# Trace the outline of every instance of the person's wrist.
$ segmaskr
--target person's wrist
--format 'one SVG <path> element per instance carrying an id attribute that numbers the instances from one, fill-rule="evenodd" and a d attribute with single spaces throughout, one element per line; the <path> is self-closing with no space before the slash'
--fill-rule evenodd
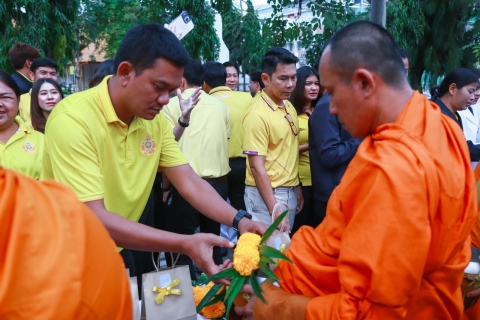
<path id="1" fill-rule="evenodd" d="M 247 220 L 252 219 L 252 217 L 247 211 L 243 210 L 239 210 L 235 216 L 232 223 L 232 227 L 238 231 L 244 224 L 244 221 Z"/>
<path id="2" fill-rule="evenodd" d="M 173 186 L 171 185 L 165 187 L 163 184 L 163 182 L 161 182 L 160 187 L 163 192 L 168 192 L 172 190 L 173 188 Z"/>
<path id="3" fill-rule="evenodd" d="M 185 123 L 189 123 L 190 121 L 190 117 L 187 117 L 182 115 L 180 118 L 181 122 Z"/>
<path id="4" fill-rule="evenodd" d="M 189 122 L 186 122 L 182 121 L 182 115 L 180 118 L 179 116 L 178 123 L 180 126 L 185 128 L 189 126 Z"/>

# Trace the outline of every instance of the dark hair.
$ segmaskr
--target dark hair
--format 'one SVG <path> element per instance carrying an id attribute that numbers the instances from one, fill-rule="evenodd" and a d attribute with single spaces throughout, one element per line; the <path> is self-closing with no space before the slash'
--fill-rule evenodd
<path id="1" fill-rule="evenodd" d="M 225 68 L 230 67 L 234 67 L 236 70 L 238 75 L 239 71 L 239 68 L 237 63 L 229 61 L 226 62 L 224 62 L 223 65 Z"/>
<path id="2" fill-rule="evenodd" d="M 32 87 L 31 98 L 31 104 L 30 108 L 32 125 L 35 130 L 44 133 L 47 119 L 46 119 L 40 106 L 38 102 L 38 98 L 41 87 L 44 83 L 50 83 L 56 88 L 60 95 L 62 100 L 64 97 L 62 90 L 59 84 L 54 80 L 50 78 L 43 78 L 34 82 Z"/>
<path id="3" fill-rule="evenodd" d="M 41 57 L 40 53 L 38 49 L 28 44 L 19 42 L 13 44 L 10 48 L 8 53 L 9 55 L 9 59 L 13 66 L 17 70 L 22 69 L 27 59 L 28 60 L 33 61 L 33 60 Z"/>
<path id="4" fill-rule="evenodd" d="M 431 87 L 430 88 L 430 94 L 432 101 L 434 97 L 438 96 L 438 88 L 441 86 L 437 84 L 438 85 L 435 85 Z"/>
<path id="5" fill-rule="evenodd" d="M 409 55 L 407 51 L 403 49 L 399 49 L 399 52 L 402 59 L 408 59 L 406 60 L 410 61 L 410 59 Z"/>
<path id="6" fill-rule="evenodd" d="M 382 27 L 374 23 L 367 21 L 355 21 L 348 24 L 338 31 L 328 42 L 327 48 L 330 48 L 330 58 L 329 65 L 335 69 L 335 72 L 343 82 L 349 83 L 354 72 L 359 66 L 364 67 L 376 73 L 389 86 L 395 88 L 399 88 L 403 85 L 408 83 L 405 72 L 405 68 L 400 55 L 400 50 L 391 35 Z"/>
<path id="7" fill-rule="evenodd" d="M 203 64 L 204 72 L 205 72 L 204 77 L 204 81 L 212 88 L 218 87 L 221 86 L 225 86 L 226 84 L 227 73 L 225 68 L 222 63 L 210 61 Z"/>
<path id="8" fill-rule="evenodd" d="M 451 84 L 455 84 L 458 89 L 459 89 L 469 84 L 474 83 L 478 85 L 479 77 L 473 73 L 473 72 L 466 68 L 456 68 L 447 74 L 438 88 L 432 97 L 432 100 L 436 98 L 440 98 L 444 96 L 448 91 Z"/>
<path id="9" fill-rule="evenodd" d="M 202 86 L 202 83 L 204 79 L 204 68 L 199 60 L 193 59 L 190 58 L 187 64 L 184 68 L 183 76 L 186 80 L 189 86 Z"/>
<path id="10" fill-rule="evenodd" d="M 277 47 L 273 47 L 268 50 L 265 54 L 262 59 L 262 71 L 270 76 L 276 71 L 277 65 L 286 65 L 295 64 L 300 60 L 289 51 L 283 48 Z"/>
<path id="11" fill-rule="evenodd" d="M 119 66 L 122 62 L 127 61 L 132 64 L 137 74 L 139 75 L 146 69 L 154 66 L 157 59 L 162 58 L 166 59 L 181 67 L 187 64 L 189 56 L 185 48 L 175 35 L 171 31 L 156 23 L 144 24 L 135 26 L 129 29 L 122 41 L 114 59 L 114 72 L 117 72 Z"/>
<path id="12" fill-rule="evenodd" d="M 17 97 L 18 103 L 21 94 L 20 90 L 17 84 L 11 76 L 12 75 L 10 75 L 2 70 L 0 70 L 0 82 L 2 82 L 6 85 L 12 89 Z"/>
<path id="13" fill-rule="evenodd" d="M 38 58 L 34 60 L 33 60 L 30 68 L 31 72 L 33 72 L 35 75 L 36 70 L 41 67 L 51 67 L 58 71 L 58 66 L 56 62 L 51 59 L 47 58 Z"/>
<path id="14" fill-rule="evenodd" d="M 249 76 L 251 81 L 258 82 L 260 85 L 261 89 L 264 89 L 265 87 L 265 86 L 261 78 L 262 71 L 254 71 L 249 74 Z"/>
<path id="15" fill-rule="evenodd" d="M 109 75 L 113 75 L 114 73 L 113 63 L 113 59 L 108 59 L 99 64 L 95 69 L 95 71 L 94 75 L 89 82 L 89 88 L 96 86 L 100 83 L 101 83 L 104 78 Z"/>
<path id="16" fill-rule="evenodd" d="M 308 66 L 304 66 L 297 69 L 297 80 L 296 85 L 290 96 L 289 100 L 296 109 L 298 115 L 303 114 L 303 109 L 306 104 L 305 93 L 304 95 L 305 90 L 304 90 L 307 78 L 312 75 L 316 76 L 318 80 L 320 79 L 317 71 L 312 68 L 313 67 Z M 315 101 L 312 101 L 312 106 L 313 108 L 320 97 L 320 87 L 319 90 L 319 95 Z"/>
<path id="17" fill-rule="evenodd" d="M 468 67 L 467 69 L 471 71 L 473 73 L 479 78 L 480 78 L 480 70 L 476 68 L 472 67 Z"/>

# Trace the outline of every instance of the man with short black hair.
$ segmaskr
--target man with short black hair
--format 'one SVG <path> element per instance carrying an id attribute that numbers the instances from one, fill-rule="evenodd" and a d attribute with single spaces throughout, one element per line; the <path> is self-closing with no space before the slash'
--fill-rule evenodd
<path id="1" fill-rule="evenodd" d="M 231 90 L 237 90 L 239 81 L 239 69 L 237 64 L 233 62 L 229 61 L 226 62 L 222 64 L 225 68 L 227 73 L 226 83 L 222 85 L 224 85 L 228 86 Z"/>
<path id="2" fill-rule="evenodd" d="M 33 60 L 30 66 L 30 76 L 34 82 L 39 79 L 46 78 L 50 78 L 57 81 L 58 66 L 56 62 L 48 58 L 38 58 Z M 32 127 L 31 116 L 31 90 L 26 93 L 21 95 L 20 99 L 19 108 L 19 113 L 22 118 L 29 127 Z"/>
<path id="3" fill-rule="evenodd" d="M 153 199 L 151 192 L 156 172 L 160 170 L 168 178 L 179 193 L 197 210 L 210 218 L 224 224 L 234 226 L 242 232 L 264 233 L 266 227 L 248 219 L 249 215 L 243 211 L 238 211 L 227 204 L 207 182 L 196 175 L 181 152 L 174 138 L 171 126 L 163 114 L 158 115 L 163 106 L 168 103 L 171 95 L 180 86 L 184 67 L 189 59 L 187 51 L 173 33 L 158 24 L 147 24 L 133 27 L 126 34 L 116 54 L 114 61 L 115 74 L 107 77 L 96 87 L 70 96 L 62 100 L 54 109 L 48 119 L 45 132 L 45 151 L 42 177 L 59 181 L 71 186 L 79 197 L 100 219 L 118 246 L 126 265 L 141 278 L 142 268 L 135 269 L 144 257 L 139 251 L 169 251 L 189 255 L 200 269 L 212 275 L 221 269 L 212 261 L 212 247 L 217 246 L 233 247 L 227 240 L 210 234 L 181 235 L 158 230 L 140 223 L 153 225 Z"/>
<path id="4" fill-rule="evenodd" d="M 22 42 L 18 42 L 13 44 L 9 51 L 9 59 L 16 72 L 12 73 L 12 77 L 20 88 L 20 93 L 23 94 L 29 92 L 32 87 L 33 83 L 32 78 L 30 74 L 30 68 L 32 61 L 36 59 L 41 57 L 40 53 L 37 48 Z"/>
<path id="5" fill-rule="evenodd" d="M 299 148 L 299 125 L 295 109 L 288 100 L 296 84 L 296 65 L 298 58 L 284 48 L 272 47 L 264 56 L 262 60 L 262 79 L 266 87 L 261 93 L 260 98 L 256 100 L 248 111 L 243 121 L 244 136 L 243 153 L 247 155 L 247 166 L 245 194 L 245 202 L 248 212 L 252 213 L 253 219 L 270 225 L 273 217 L 277 216 L 279 212 L 273 212 L 275 205 L 279 202 L 288 204 L 290 211 L 286 220 L 289 224 L 288 229 L 293 226 L 295 214 L 303 208 L 303 200 L 298 173 Z"/>
<path id="6" fill-rule="evenodd" d="M 249 86 L 250 92 L 253 97 L 259 97 L 259 92 L 265 88 L 265 86 L 261 78 L 262 71 L 254 71 L 249 74 L 250 79 Z"/>
<path id="7" fill-rule="evenodd" d="M 411 90 L 396 43 L 387 31 L 380 26 L 367 21 L 356 21 L 345 26 L 331 38 L 322 55 L 319 68 L 322 87 L 330 94 L 330 112 L 339 116 L 339 122 L 356 138 L 365 136 L 340 183 L 330 197 L 325 220 L 316 228 L 302 227 L 295 235 L 286 254 L 294 263 L 280 262 L 274 273 L 280 278 L 279 287 L 265 283 L 263 295 L 268 304 L 256 299 L 254 316 L 256 320 L 271 319 L 461 319 L 464 308 L 460 283 L 471 256 L 469 234 L 477 214 L 475 181 L 465 140 L 458 124 L 442 115 L 440 108 L 420 93 Z"/>
<path id="8" fill-rule="evenodd" d="M 173 97 L 162 111 L 173 128 L 179 125 L 186 126 L 184 131 L 178 141 L 178 145 L 196 174 L 209 183 L 225 201 L 228 193 L 227 175 L 230 171 L 228 160 L 228 139 L 230 135 L 230 118 L 228 106 L 221 101 L 202 92 L 199 101 L 192 111 L 188 119 L 184 119 L 179 104 L 179 97 Z M 171 197 L 168 202 L 170 214 L 166 216 L 165 230 L 181 234 L 194 234 L 197 228 L 200 227 L 200 232 L 220 235 L 220 223 L 202 214 L 186 201 L 187 200 L 174 188 L 171 192 Z M 184 69 L 180 88 L 183 98 L 187 99 L 194 94 L 196 89 L 201 87 L 204 77 L 204 70 L 200 61 L 190 58 Z M 177 264 L 182 265 L 189 265 L 192 280 L 197 279 L 192 261 L 187 255 L 180 255 Z M 219 247 L 213 247 L 213 258 L 216 264 L 222 264 L 222 258 Z M 170 182 L 164 178 L 163 190 L 169 190 Z M 243 209 L 233 203 L 234 208 Z"/>

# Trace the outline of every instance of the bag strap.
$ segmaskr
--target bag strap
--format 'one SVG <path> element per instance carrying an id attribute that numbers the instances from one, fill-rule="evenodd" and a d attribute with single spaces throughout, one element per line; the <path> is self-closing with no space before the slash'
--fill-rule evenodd
<path id="1" fill-rule="evenodd" d="M 287 211 L 290 211 L 288 204 L 287 204 L 283 202 L 277 202 L 274 207 L 272 211 L 271 219 L 271 223 L 273 223 L 274 222 L 276 218 L 274 215 L 276 211 L 276 210 L 280 205 L 284 205 L 285 206 Z M 283 220 L 280 225 L 280 232 L 284 232 L 285 220 Z M 288 218 L 288 215 L 290 214 L 287 214 L 286 218 Z"/>
<path id="2" fill-rule="evenodd" d="M 154 254 L 154 252 L 151 253 L 152 262 L 157 272 L 160 272 L 161 268 L 160 267 L 160 260 L 161 252 L 157 252 L 159 253 L 158 256 L 157 261 L 155 261 Z M 172 269 L 175 268 L 177 262 L 179 258 L 180 254 L 177 254 L 175 261 L 172 252 L 170 252 L 172 264 Z"/>

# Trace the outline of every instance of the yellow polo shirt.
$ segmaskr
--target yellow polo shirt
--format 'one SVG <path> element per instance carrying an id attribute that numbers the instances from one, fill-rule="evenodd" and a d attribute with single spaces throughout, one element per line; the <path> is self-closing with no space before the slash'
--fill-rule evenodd
<path id="1" fill-rule="evenodd" d="M 299 183 L 298 175 L 299 141 L 298 135 L 293 135 L 292 130 L 298 134 L 299 123 L 297 117 L 296 110 L 288 100 L 284 101 L 285 108 L 281 108 L 274 102 L 270 98 L 266 93 L 262 91 L 261 97 L 255 101 L 247 113 L 243 122 L 244 134 L 243 153 L 247 155 L 256 155 L 265 156 L 265 167 L 271 182 L 272 188 L 297 186 Z M 254 179 L 248 160 L 245 184 L 251 186 L 256 186 Z M 287 111 L 290 115 L 290 122 L 285 117 Z M 290 123 L 294 123 L 291 130 Z"/>
<path id="2" fill-rule="evenodd" d="M 303 186 L 312 186 L 311 176 L 309 156 L 309 151 L 304 152 L 299 154 L 299 165 L 298 167 L 300 180 Z M 308 144 L 308 123 L 309 117 L 306 113 L 302 113 L 302 114 L 298 116 L 299 126 L 300 130 L 299 137 L 299 145 Z"/>
<path id="3" fill-rule="evenodd" d="M 20 172 L 34 179 L 40 179 L 44 150 L 44 135 L 41 133 L 27 127 L 22 119 L 17 116 L 14 121 L 19 125 L 19 129 L 5 144 L 0 141 L 0 166 Z"/>
<path id="4" fill-rule="evenodd" d="M 230 111 L 231 131 L 231 136 L 228 142 L 229 146 L 229 158 L 247 157 L 243 153 L 242 147 L 244 135 L 242 121 L 247 111 L 252 104 L 252 97 L 249 93 L 236 91 L 232 91 L 228 86 L 221 86 L 213 89 L 209 92 L 210 95 L 215 97 L 225 103 L 228 107 Z"/>
<path id="5" fill-rule="evenodd" d="M 31 90 L 27 93 L 23 94 L 20 96 L 19 109 L 20 116 L 29 128 L 34 128 L 32 127 L 31 116 Z"/>
<path id="6" fill-rule="evenodd" d="M 228 159 L 228 139 L 230 135 L 230 122 L 229 109 L 224 103 L 202 91 L 200 96 L 200 100 L 191 112 L 189 125 L 178 142 L 180 148 L 188 160 L 191 166 L 198 176 L 205 178 L 217 178 L 226 175 L 230 170 Z M 162 112 L 170 124 L 171 129 L 176 125 L 181 114 L 178 97 L 171 98 L 169 104 L 162 109 Z M 185 98 L 190 97 L 195 90 L 191 88 L 186 90 L 181 94 Z"/>
<path id="7" fill-rule="evenodd" d="M 71 95 L 61 101 L 54 109 L 48 119 L 45 132 L 45 150 L 42 177 L 46 179 L 52 179 L 66 184 L 72 187 L 81 201 L 85 202 L 103 199 L 107 210 L 111 211 L 133 221 L 138 221 L 144 209 L 151 191 L 156 173 L 159 167 L 172 167 L 187 163 L 174 138 L 170 125 L 162 113 L 150 121 L 136 117 L 128 127 L 117 117 L 108 92 L 107 81 L 112 76 L 108 76 L 98 86 L 82 92 Z"/>

